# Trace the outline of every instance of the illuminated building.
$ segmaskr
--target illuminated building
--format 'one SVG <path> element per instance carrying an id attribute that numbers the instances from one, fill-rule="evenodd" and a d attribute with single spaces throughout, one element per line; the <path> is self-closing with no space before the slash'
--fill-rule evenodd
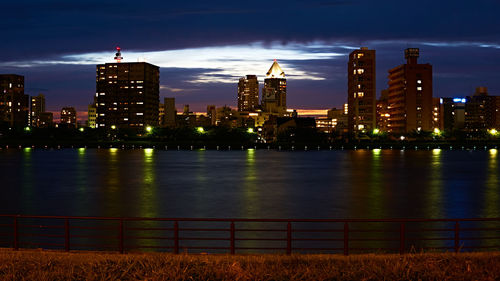
<path id="1" fill-rule="evenodd" d="M 97 110 L 95 104 L 89 104 L 88 107 L 88 113 L 87 126 L 91 128 L 96 128 L 97 122 L 96 123 L 97 115 Z"/>
<path id="2" fill-rule="evenodd" d="M 30 120 L 31 126 L 35 127 L 39 127 L 40 119 L 40 114 L 44 112 L 45 112 L 45 97 L 42 93 L 37 96 L 32 96 L 31 98 L 30 113 Z"/>
<path id="3" fill-rule="evenodd" d="M 466 98 L 457 97 L 455 98 L 441 98 L 442 117 L 443 129 L 449 132 L 455 130 L 460 130 L 464 129 L 465 125 L 465 110 Z"/>
<path id="4" fill-rule="evenodd" d="M 11 127 L 26 127 L 29 123 L 29 96 L 24 94 L 24 76 L 12 74 L 4 74 L 0 76 L 0 122 L 1 122 Z"/>
<path id="5" fill-rule="evenodd" d="M 176 119 L 177 111 L 175 105 L 175 98 L 170 98 L 166 97 L 168 98 L 164 98 L 164 113 L 163 126 L 168 127 L 175 127 L 176 125 Z"/>
<path id="6" fill-rule="evenodd" d="M 243 112 L 254 112 L 259 105 L 259 85 L 258 80 L 256 75 L 248 75 L 239 79 L 238 88 L 238 111 Z"/>
<path id="7" fill-rule="evenodd" d="M 207 108 L 207 117 L 210 118 L 210 122 L 211 126 L 215 126 L 216 125 L 217 117 L 216 106 L 214 105 L 208 105 Z"/>
<path id="8" fill-rule="evenodd" d="M 97 75 L 96 80 L 96 92 L 97 124 L 99 128 L 111 129 L 112 127 L 117 128 L 129 128 L 142 130 L 148 126 L 158 126 L 159 86 L 159 67 L 148 63 L 142 62 L 127 63 L 121 62 L 122 59 L 119 47 L 117 48 L 116 63 L 110 63 L 100 64 L 96 66 Z"/>
<path id="9" fill-rule="evenodd" d="M 60 119 L 60 123 L 62 127 L 75 128 L 77 128 L 77 115 L 76 111 L 74 107 L 63 107 L 61 111 Z"/>
<path id="10" fill-rule="evenodd" d="M 286 86 L 286 80 L 284 71 L 281 68 L 275 59 L 269 71 L 265 74 L 267 78 L 264 81 L 264 86 L 262 96 L 262 107 L 265 112 L 268 112 L 281 114 L 286 113 L 286 95 L 287 91 Z"/>
<path id="11" fill-rule="evenodd" d="M 348 130 L 348 115 L 345 109 L 339 109 L 333 108 L 327 111 L 327 118 L 332 120 L 333 129 L 337 132 L 343 134 L 341 133 L 346 133 Z"/>
<path id="12" fill-rule="evenodd" d="M 487 129 L 495 128 L 496 124 L 497 112 L 496 114 L 497 106 L 497 97 L 488 95 L 487 88 L 485 87 L 478 87 L 474 95 L 466 97 L 465 112 L 465 128 L 469 131 L 477 131 Z"/>
<path id="13" fill-rule="evenodd" d="M 374 129 L 376 125 L 376 55 L 375 50 L 370 50 L 363 46 L 361 49 L 352 51 L 349 56 L 348 69 L 348 128 L 350 133 L 356 133 L 359 131 L 370 131 Z"/>
<path id="14" fill-rule="evenodd" d="M 442 117 L 442 110 L 440 102 L 440 98 L 433 98 L 432 101 L 432 126 L 434 129 L 435 130 L 436 128 L 442 130 L 444 129 L 444 125 Z"/>
<path id="15" fill-rule="evenodd" d="M 164 123 L 165 111 L 165 109 L 164 104 L 160 103 L 159 104 L 158 112 L 159 112 L 158 124 L 160 124 L 160 125 Z"/>
<path id="16" fill-rule="evenodd" d="M 376 109 L 377 121 L 377 128 L 382 131 L 385 132 L 389 131 L 390 126 L 389 123 L 390 116 L 389 109 L 389 92 L 386 88 L 386 90 L 382 90 L 381 96 L 377 101 Z"/>
<path id="17" fill-rule="evenodd" d="M 317 130 L 324 133 L 331 133 L 334 131 L 335 127 L 337 124 L 337 120 L 335 119 L 330 118 L 326 117 L 319 117 L 315 119 L 316 125 Z"/>
<path id="18" fill-rule="evenodd" d="M 390 127 L 388 131 L 396 133 L 405 133 L 415 131 L 433 131 L 432 115 L 433 95 L 432 72 L 432 65 L 428 64 L 418 64 L 417 62 L 419 55 L 419 49 L 415 48 L 410 48 L 405 50 L 405 56 L 407 63 L 389 70 L 389 112 L 390 116 L 389 123 Z"/>

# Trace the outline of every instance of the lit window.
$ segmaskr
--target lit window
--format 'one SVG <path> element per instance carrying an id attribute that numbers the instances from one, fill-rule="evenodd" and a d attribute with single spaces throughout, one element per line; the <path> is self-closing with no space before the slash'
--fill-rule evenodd
<path id="1" fill-rule="evenodd" d="M 422 87 L 417 87 L 417 91 L 422 91 Z"/>
<path id="2" fill-rule="evenodd" d="M 135 88 L 143 88 L 143 86 L 138 86 Z"/>
<path id="3" fill-rule="evenodd" d="M 364 97 L 364 92 L 358 92 L 358 97 Z"/>
<path id="4" fill-rule="evenodd" d="M 104 115 L 106 114 L 103 113 L 99 114 L 99 116 L 106 116 Z"/>
<path id="5" fill-rule="evenodd" d="M 421 80 L 417 80 L 417 84 L 422 84 L 422 81 Z"/>
<path id="6" fill-rule="evenodd" d="M 358 59 L 363 57 L 365 55 L 361 53 L 356 55 L 358 56 L 357 57 Z"/>
<path id="7" fill-rule="evenodd" d="M 136 113 L 136 115 L 141 115 L 142 117 L 143 113 Z"/>
<path id="8" fill-rule="evenodd" d="M 359 74 L 363 74 L 364 73 L 364 69 L 358 69 L 357 72 Z"/>

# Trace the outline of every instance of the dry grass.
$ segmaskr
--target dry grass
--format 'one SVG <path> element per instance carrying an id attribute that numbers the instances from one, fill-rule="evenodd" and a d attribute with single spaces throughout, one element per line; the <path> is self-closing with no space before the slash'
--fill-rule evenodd
<path id="1" fill-rule="evenodd" d="M 433 254 L 391 255 L 362 255 L 346 257 L 334 255 L 294 255 L 290 256 L 276 255 L 176 255 L 161 253 L 119 255 L 106 253 L 70 253 L 28 250 L 16 251 L 1 249 L 0 254 L 0 280 L 340 280 L 500 280 L 500 253 Z"/>

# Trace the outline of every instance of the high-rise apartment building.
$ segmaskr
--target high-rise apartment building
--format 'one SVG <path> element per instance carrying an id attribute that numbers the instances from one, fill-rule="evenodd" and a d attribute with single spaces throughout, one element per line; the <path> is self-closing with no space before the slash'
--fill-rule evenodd
<path id="1" fill-rule="evenodd" d="M 74 107 L 63 107 L 61 111 L 60 118 L 60 122 L 61 126 L 71 128 L 77 128 L 77 113 Z"/>
<path id="2" fill-rule="evenodd" d="M 31 97 L 31 101 L 30 112 L 31 112 L 30 116 L 30 120 L 31 126 L 35 127 L 39 127 L 40 125 L 40 117 L 41 113 L 45 112 L 45 97 L 42 93 L 37 96 L 33 96 Z"/>
<path id="3" fill-rule="evenodd" d="M 90 128 L 96 128 L 97 126 L 97 109 L 95 104 L 94 103 L 88 105 L 88 117 L 87 126 Z"/>
<path id="4" fill-rule="evenodd" d="M 96 88 L 97 126 L 100 128 L 128 128 L 142 130 L 147 126 L 158 126 L 159 86 L 159 67 L 145 62 L 139 62 L 129 63 L 121 62 L 122 57 L 118 48 L 117 56 L 115 57 L 116 63 L 108 63 L 97 65 Z"/>
<path id="5" fill-rule="evenodd" d="M 482 130 L 495 128 L 496 124 L 496 120 L 497 114 L 496 109 L 497 101 L 497 97 L 488 95 L 488 91 L 486 87 L 478 87 L 475 92 L 473 96 L 466 97 L 465 112 L 465 128 L 469 131 L 478 131 Z"/>
<path id="6" fill-rule="evenodd" d="M 348 71 L 348 127 L 350 133 L 355 133 L 362 131 L 366 132 L 373 130 L 376 126 L 376 52 L 365 47 L 360 48 L 362 49 L 352 51 L 349 56 Z"/>
<path id="7" fill-rule="evenodd" d="M 265 74 L 267 78 L 264 81 L 264 86 L 262 94 L 262 107 L 265 112 L 276 113 L 281 114 L 286 113 L 286 94 L 287 94 L 285 73 L 281 68 L 275 59 L 269 71 Z"/>
<path id="8" fill-rule="evenodd" d="M 389 92 L 387 89 L 383 90 L 382 90 L 380 98 L 377 101 L 376 108 L 377 124 L 377 128 L 383 132 L 387 132 L 389 129 L 389 121 L 390 117 L 389 108 Z"/>
<path id="9" fill-rule="evenodd" d="M 12 127 L 23 127 L 29 125 L 29 96 L 24 94 L 24 76 L 12 74 L 0 75 L 0 123 Z"/>
<path id="10" fill-rule="evenodd" d="M 431 131 L 434 129 L 432 116 L 433 100 L 432 65 L 428 64 L 418 64 L 419 48 L 410 48 L 405 50 L 405 56 L 407 63 L 389 70 L 389 111 L 390 117 L 388 126 L 390 132 L 397 133 L 406 133 L 414 131 Z"/>
<path id="11" fill-rule="evenodd" d="M 254 112 L 259 105 L 259 83 L 256 75 L 248 75 L 239 79 L 238 88 L 238 112 Z"/>
<path id="12" fill-rule="evenodd" d="M 464 129 L 465 125 L 465 110 L 466 98 L 460 97 L 453 98 L 441 98 L 440 100 L 442 111 L 442 122 L 443 126 L 442 127 L 445 131 L 450 132 L 456 130 L 460 130 Z"/>
<path id="13" fill-rule="evenodd" d="M 215 126 L 217 122 L 217 117 L 216 106 L 214 105 L 208 105 L 207 108 L 207 116 L 210 120 L 210 122 L 211 126 Z"/>
<path id="14" fill-rule="evenodd" d="M 177 113 L 175 105 L 175 98 L 170 98 L 166 97 L 168 98 L 164 98 L 164 113 L 163 126 L 168 127 L 175 127 L 176 125 L 176 117 Z"/>

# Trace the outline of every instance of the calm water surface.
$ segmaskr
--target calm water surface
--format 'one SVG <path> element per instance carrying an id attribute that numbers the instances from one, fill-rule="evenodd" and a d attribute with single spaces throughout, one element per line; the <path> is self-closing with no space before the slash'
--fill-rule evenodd
<path id="1" fill-rule="evenodd" d="M 160 150 L 76 149 L 51 150 L 31 149 L 0 149 L 0 213 L 52 215 L 168 217 L 309 218 L 425 218 L 500 217 L 500 154 L 496 150 L 480 151 L 447 151 L 443 150 L 419 151 L 377 150 L 286 152 L 260 150 L 230 151 L 164 151 Z"/>

